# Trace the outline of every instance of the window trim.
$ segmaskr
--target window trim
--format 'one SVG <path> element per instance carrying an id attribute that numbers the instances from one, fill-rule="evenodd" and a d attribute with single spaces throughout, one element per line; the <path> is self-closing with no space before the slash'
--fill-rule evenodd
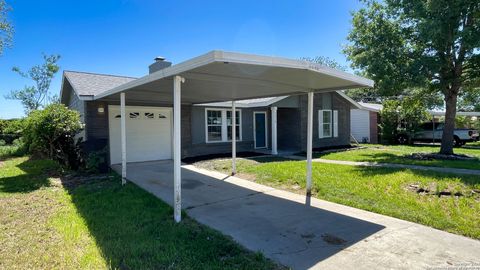
<path id="1" fill-rule="evenodd" d="M 322 110 L 318 110 L 318 137 L 319 139 L 330 138 L 337 138 L 338 136 L 338 110 L 324 109 L 320 109 Z M 330 114 L 330 122 L 328 123 L 324 123 L 323 120 L 323 112 L 329 112 Z M 329 124 L 330 128 L 330 133 L 327 137 L 324 133 L 324 132 L 323 128 L 325 124 Z"/>
<path id="2" fill-rule="evenodd" d="M 204 123 L 205 127 L 205 143 L 209 144 L 220 143 L 227 143 L 232 141 L 233 140 L 228 140 L 228 130 L 227 115 L 227 111 L 232 111 L 231 107 L 230 109 L 224 108 L 219 108 L 209 107 L 204 109 L 205 113 L 204 111 L 205 118 Z M 222 122 L 221 129 L 221 137 L 222 139 L 218 141 L 209 141 L 208 136 L 208 111 L 221 111 Z M 236 123 L 239 127 L 239 132 L 238 136 L 240 138 L 235 141 L 240 142 L 243 140 L 242 131 L 242 113 L 241 109 L 237 109 L 234 111 L 239 112 L 239 119 L 238 123 Z"/>

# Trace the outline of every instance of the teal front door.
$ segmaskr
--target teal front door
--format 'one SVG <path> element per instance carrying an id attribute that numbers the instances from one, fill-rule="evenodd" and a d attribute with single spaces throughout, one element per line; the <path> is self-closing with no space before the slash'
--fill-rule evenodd
<path id="1" fill-rule="evenodd" d="M 266 112 L 254 112 L 254 144 L 255 148 L 266 148 L 267 146 L 267 125 Z"/>

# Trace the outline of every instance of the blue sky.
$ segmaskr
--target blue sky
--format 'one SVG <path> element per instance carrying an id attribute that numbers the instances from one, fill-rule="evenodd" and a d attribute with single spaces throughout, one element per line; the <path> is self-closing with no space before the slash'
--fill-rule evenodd
<path id="1" fill-rule="evenodd" d="M 14 43 L 12 48 L 6 50 L 0 58 L 0 118 L 19 117 L 23 115 L 23 108 L 18 101 L 4 100 L 4 95 L 12 89 L 19 89 L 31 83 L 11 71 L 12 66 L 17 66 L 24 70 L 42 62 L 41 54 L 61 54 L 60 71 L 52 83 L 51 92 L 59 93 L 62 70 L 73 70 L 133 76 L 142 76 L 147 73 L 149 65 L 155 56 L 162 55 L 175 64 L 214 49 L 297 58 L 305 56 L 328 56 L 347 66 L 345 57 L 341 52 L 350 28 L 350 12 L 360 7 L 358 0 L 324 1 L 185 1 L 139 1 L 127 0 L 75 1 L 71 0 L 49 1 L 6 0 L 13 9 L 10 18 L 15 28 Z"/>

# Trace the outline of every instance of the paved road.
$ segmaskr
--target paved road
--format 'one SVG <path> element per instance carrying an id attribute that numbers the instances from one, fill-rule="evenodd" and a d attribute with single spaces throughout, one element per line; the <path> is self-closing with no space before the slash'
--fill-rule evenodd
<path id="1" fill-rule="evenodd" d="M 422 269 L 439 266 L 448 267 L 469 263 L 480 263 L 480 241 L 452 234 L 413 223 L 353 208 L 313 198 L 309 200 L 304 196 L 276 189 L 219 173 L 203 170 L 190 165 L 182 167 L 182 194 L 183 206 L 189 216 L 229 236 L 250 250 L 260 251 L 268 257 L 294 269 Z M 173 166 L 171 161 L 161 161 L 129 164 L 126 178 L 170 204 L 173 202 Z M 118 170 L 118 166 L 113 167 Z"/>

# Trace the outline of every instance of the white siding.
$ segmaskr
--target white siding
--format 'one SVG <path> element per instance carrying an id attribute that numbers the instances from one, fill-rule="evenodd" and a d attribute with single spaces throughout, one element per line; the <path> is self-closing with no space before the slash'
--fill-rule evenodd
<path id="1" fill-rule="evenodd" d="M 354 138 L 359 142 L 370 142 L 370 124 L 369 111 L 367 110 L 356 109 L 352 109 L 350 113 L 351 113 L 351 119 L 350 117 L 351 125 L 351 133 Z"/>

